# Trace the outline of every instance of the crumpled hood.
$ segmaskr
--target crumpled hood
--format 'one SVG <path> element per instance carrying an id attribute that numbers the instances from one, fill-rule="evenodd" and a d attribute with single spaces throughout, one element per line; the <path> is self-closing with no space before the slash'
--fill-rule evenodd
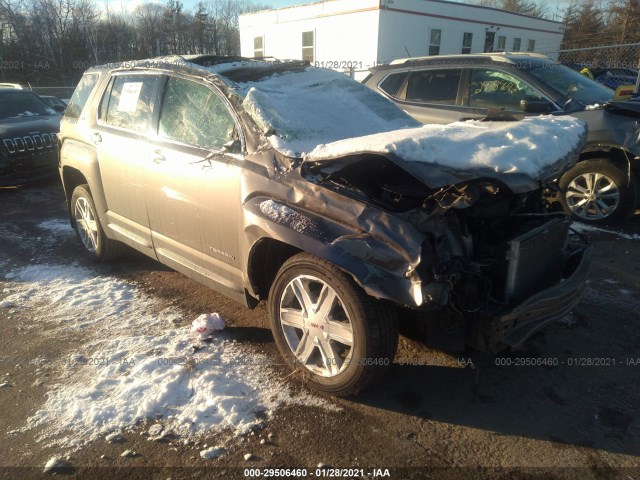
<path id="1" fill-rule="evenodd" d="M 302 159 L 306 162 L 321 162 L 361 153 L 374 153 L 383 154 L 429 186 L 438 187 L 474 178 L 488 177 L 497 178 L 508 184 L 539 183 L 556 178 L 574 164 L 586 138 L 587 128 L 585 123 L 573 117 L 542 116 L 526 118 L 518 122 L 484 122 L 478 121 L 458 122 L 447 125 L 426 125 L 416 128 L 403 129 L 344 140 L 318 146 Z"/>

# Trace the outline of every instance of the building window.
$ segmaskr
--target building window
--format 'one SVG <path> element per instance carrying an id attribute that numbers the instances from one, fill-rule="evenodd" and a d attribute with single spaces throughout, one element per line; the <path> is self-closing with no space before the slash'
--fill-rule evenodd
<path id="1" fill-rule="evenodd" d="M 441 37 L 441 29 L 432 29 L 430 33 L 429 55 L 439 55 L 440 51 Z"/>
<path id="2" fill-rule="evenodd" d="M 469 32 L 465 32 L 463 35 L 463 41 L 461 53 L 463 54 L 467 54 L 471 53 L 473 34 Z"/>
<path id="3" fill-rule="evenodd" d="M 514 38 L 513 43 L 513 51 L 515 52 L 520 51 L 521 47 L 521 38 Z"/>
<path id="4" fill-rule="evenodd" d="M 256 36 L 258 37 L 254 37 L 254 58 L 263 58 L 264 56 L 264 36 Z"/>
<path id="5" fill-rule="evenodd" d="M 532 52 L 534 51 L 535 47 L 535 40 L 530 39 L 529 41 L 528 39 L 528 44 L 527 51 Z"/>
<path id="6" fill-rule="evenodd" d="M 498 36 L 497 51 L 500 52 L 504 52 L 506 48 L 506 36 Z"/>
<path id="7" fill-rule="evenodd" d="M 314 31 L 309 31 L 305 32 L 302 32 L 302 59 L 310 62 L 314 62 L 315 58 L 315 46 Z"/>

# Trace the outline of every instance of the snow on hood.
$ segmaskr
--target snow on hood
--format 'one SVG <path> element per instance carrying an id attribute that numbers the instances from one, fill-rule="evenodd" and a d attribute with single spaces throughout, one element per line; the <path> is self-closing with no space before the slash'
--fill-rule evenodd
<path id="1" fill-rule="evenodd" d="M 285 155 L 312 161 L 329 159 L 360 152 L 369 152 L 394 155 L 396 163 L 418 162 L 441 166 L 454 171 L 480 171 L 484 174 L 525 174 L 536 180 L 546 179 L 564 169 L 570 158 L 582 144 L 586 135 L 586 125 L 576 118 L 551 116 L 527 118 L 519 122 L 460 122 L 448 125 L 423 125 L 408 115 L 386 98 L 341 73 L 330 70 L 309 67 L 305 69 L 272 74 L 260 80 L 237 83 L 228 82 L 231 89 L 243 99 L 243 107 L 266 136 L 273 147 Z M 428 178 L 429 174 L 422 172 L 421 177 Z"/>
<path id="2" fill-rule="evenodd" d="M 232 88 L 243 98 L 243 107 L 277 150 L 290 157 L 301 157 L 319 145 L 371 134 L 419 126 L 420 124 L 382 96 L 341 73 L 326 69 L 308 68 L 302 71 L 291 71 L 272 75 L 259 81 L 234 84 Z"/>
<path id="3" fill-rule="evenodd" d="M 319 145 L 304 157 L 305 161 L 318 161 L 332 159 L 359 152 L 390 154 L 405 163 L 420 163 L 437 165 L 460 171 L 475 171 L 498 174 L 523 173 L 536 180 L 543 180 L 564 167 L 569 159 L 576 154 L 586 138 L 586 125 L 581 121 L 572 117 L 543 116 L 539 117 L 529 117 L 517 122 L 484 122 L 478 121 L 458 122 L 447 125 L 431 125 L 386 132 Z"/>

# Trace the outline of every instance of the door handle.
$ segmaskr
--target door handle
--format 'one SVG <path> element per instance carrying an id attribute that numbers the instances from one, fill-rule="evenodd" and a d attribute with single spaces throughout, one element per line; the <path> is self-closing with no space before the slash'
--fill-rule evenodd
<path id="1" fill-rule="evenodd" d="M 165 161 L 167 159 L 166 158 L 159 149 L 153 152 L 155 153 L 154 154 L 153 159 L 154 163 L 159 164 Z"/>
<path id="2" fill-rule="evenodd" d="M 102 139 L 101 134 L 98 132 L 93 132 L 91 136 L 92 142 L 97 145 L 97 144 L 101 143 Z"/>

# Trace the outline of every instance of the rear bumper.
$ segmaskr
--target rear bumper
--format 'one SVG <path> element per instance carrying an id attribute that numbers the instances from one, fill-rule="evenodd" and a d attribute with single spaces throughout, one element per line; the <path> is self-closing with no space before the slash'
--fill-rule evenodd
<path id="1" fill-rule="evenodd" d="M 489 343 L 495 345 L 499 343 L 514 348 L 519 346 L 538 330 L 550 322 L 557 320 L 568 314 L 581 300 L 584 295 L 586 287 L 586 282 L 591 266 L 592 247 L 588 245 L 577 251 L 569 258 L 564 279 L 558 284 L 540 292 L 528 298 L 512 310 L 493 319 L 491 323 L 492 339 Z"/>

